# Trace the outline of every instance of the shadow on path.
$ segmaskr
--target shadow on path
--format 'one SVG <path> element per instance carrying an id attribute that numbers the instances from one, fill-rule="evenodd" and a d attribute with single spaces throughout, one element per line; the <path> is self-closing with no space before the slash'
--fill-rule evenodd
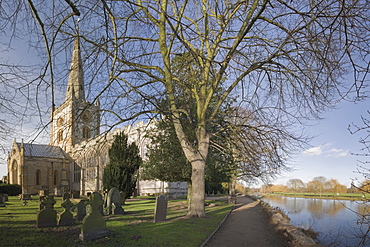
<path id="1" fill-rule="evenodd" d="M 233 210 L 219 229 L 204 246 L 211 247 L 240 247 L 244 246 L 263 247 L 282 247 L 289 246 L 287 239 L 285 238 L 274 230 L 274 226 L 269 224 L 269 217 L 260 204 L 248 197 L 237 197 L 237 203 Z"/>

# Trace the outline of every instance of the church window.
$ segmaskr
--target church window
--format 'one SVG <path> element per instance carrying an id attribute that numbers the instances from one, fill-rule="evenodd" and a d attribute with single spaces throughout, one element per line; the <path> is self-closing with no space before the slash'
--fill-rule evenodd
<path id="1" fill-rule="evenodd" d="M 40 185 L 41 177 L 41 172 L 38 168 L 36 172 L 36 185 Z"/>
<path id="2" fill-rule="evenodd" d="M 58 142 L 61 142 L 63 139 L 63 130 L 59 130 L 57 134 L 57 138 Z"/>
<path id="3" fill-rule="evenodd" d="M 90 121 L 91 119 L 91 113 L 89 111 L 85 111 L 83 115 L 82 116 L 83 121 Z"/>
<path id="4" fill-rule="evenodd" d="M 64 120 L 61 116 L 59 119 L 58 117 L 57 124 L 58 128 L 59 127 L 63 126 L 64 122 Z"/>
<path id="5" fill-rule="evenodd" d="M 82 129 L 82 134 L 84 139 L 89 139 L 91 136 L 90 129 L 88 127 L 84 126 Z"/>
<path id="6" fill-rule="evenodd" d="M 17 167 L 18 167 L 16 160 L 13 161 L 12 172 L 12 179 L 11 183 L 16 184 L 18 184 L 18 171 Z"/>
<path id="7" fill-rule="evenodd" d="M 78 166 L 76 162 L 74 162 L 74 182 L 80 182 L 81 178 L 81 170 L 79 166 Z"/>
<path id="8" fill-rule="evenodd" d="M 52 184 L 57 185 L 58 183 L 58 172 L 56 169 L 54 172 L 54 176 L 53 181 L 54 183 Z"/>

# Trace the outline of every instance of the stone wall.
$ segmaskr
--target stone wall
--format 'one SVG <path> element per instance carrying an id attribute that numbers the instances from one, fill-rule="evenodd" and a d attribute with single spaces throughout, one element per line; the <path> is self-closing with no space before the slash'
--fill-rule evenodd
<path id="1" fill-rule="evenodd" d="M 270 223 L 276 225 L 276 230 L 289 238 L 294 246 L 297 247 L 325 247 L 321 245 L 316 243 L 313 239 L 302 232 L 302 231 L 290 224 L 290 219 L 286 215 L 281 212 L 277 210 L 275 210 L 267 203 L 258 199 L 257 199 L 264 209 L 269 215 L 271 219 Z"/>

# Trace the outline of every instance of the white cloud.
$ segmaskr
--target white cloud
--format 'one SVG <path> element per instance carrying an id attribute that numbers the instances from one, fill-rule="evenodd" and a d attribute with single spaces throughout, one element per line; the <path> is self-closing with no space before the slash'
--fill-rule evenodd
<path id="1" fill-rule="evenodd" d="M 344 157 L 349 156 L 350 152 L 346 150 L 333 148 L 329 150 L 328 149 L 327 156 L 330 157 Z"/>
<path id="2" fill-rule="evenodd" d="M 313 147 L 308 149 L 303 152 L 304 155 L 313 156 L 317 156 L 322 154 L 322 146 L 315 146 L 317 147 Z"/>
<path id="3" fill-rule="evenodd" d="M 331 146 L 333 145 L 328 143 L 326 144 L 313 147 L 312 147 L 304 151 L 303 150 L 303 155 L 308 156 L 314 156 L 325 155 L 325 157 L 332 157 L 336 158 L 345 157 L 350 155 L 350 153 L 348 150 L 333 148 L 329 149 L 330 145 Z"/>

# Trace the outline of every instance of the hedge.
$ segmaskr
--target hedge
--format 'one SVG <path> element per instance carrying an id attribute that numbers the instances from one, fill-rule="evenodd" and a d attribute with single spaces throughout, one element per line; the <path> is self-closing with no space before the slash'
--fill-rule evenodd
<path id="1" fill-rule="evenodd" d="M 8 194 L 10 196 L 14 196 L 18 195 L 22 193 L 22 189 L 20 185 L 16 184 L 0 184 L 0 193 L 4 194 Z"/>

